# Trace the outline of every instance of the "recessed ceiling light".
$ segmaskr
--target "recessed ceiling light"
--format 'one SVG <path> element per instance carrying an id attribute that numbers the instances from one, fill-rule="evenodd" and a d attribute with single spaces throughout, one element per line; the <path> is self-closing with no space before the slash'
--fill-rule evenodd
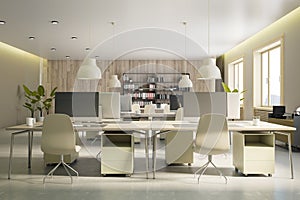
<path id="1" fill-rule="evenodd" d="M 95 56 L 96 59 L 100 58 L 98 57 L 100 56 Z"/>
<path id="2" fill-rule="evenodd" d="M 88 46 L 87 48 L 86 46 L 85 51 L 90 51 L 91 50 Z"/>
<path id="3" fill-rule="evenodd" d="M 66 56 L 65 55 L 66 59 L 70 59 L 70 56 Z"/>
<path id="4" fill-rule="evenodd" d="M 6 24 L 6 21 L 0 20 L 0 25 L 2 25 Z"/>
<path id="5" fill-rule="evenodd" d="M 35 38 L 35 36 L 29 36 L 28 39 L 30 40 L 34 40 Z"/>
<path id="6" fill-rule="evenodd" d="M 52 19 L 51 24 L 55 25 L 59 24 L 59 21 L 55 20 L 53 20 Z"/>
<path id="7" fill-rule="evenodd" d="M 73 36 L 72 35 L 71 40 L 77 40 L 78 39 L 77 36 Z"/>
<path id="8" fill-rule="evenodd" d="M 49 50 L 54 51 L 56 51 L 56 49 L 57 48 L 53 47 Z"/>

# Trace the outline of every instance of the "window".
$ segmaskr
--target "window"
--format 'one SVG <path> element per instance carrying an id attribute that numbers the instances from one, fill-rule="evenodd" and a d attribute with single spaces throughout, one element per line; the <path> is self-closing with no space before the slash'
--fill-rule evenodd
<path id="1" fill-rule="evenodd" d="M 261 71 L 262 95 L 261 94 L 262 99 L 261 102 L 262 106 L 267 106 L 280 105 L 281 87 L 281 78 L 280 74 L 281 70 L 281 48 L 280 46 L 276 46 L 274 47 L 269 49 L 265 51 L 261 52 L 261 67 L 262 73 Z"/>
<path id="2" fill-rule="evenodd" d="M 244 63 L 242 58 L 237 60 L 229 64 L 229 85 L 230 89 L 238 89 L 239 92 L 241 92 L 244 90 L 243 81 L 243 67 Z M 241 93 L 240 96 L 240 98 L 243 98 L 243 93 Z M 240 101 L 241 104 L 244 102 Z"/>
<path id="3" fill-rule="evenodd" d="M 255 51 L 254 51 L 253 74 L 253 93 L 254 97 L 253 105 L 256 107 L 270 107 L 276 105 L 284 105 L 283 98 L 283 77 L 281 73 L 283 70 L 282 62 L 283 63 L 282 57 L 283 53 L 283 36 L 280 39 Z"/>

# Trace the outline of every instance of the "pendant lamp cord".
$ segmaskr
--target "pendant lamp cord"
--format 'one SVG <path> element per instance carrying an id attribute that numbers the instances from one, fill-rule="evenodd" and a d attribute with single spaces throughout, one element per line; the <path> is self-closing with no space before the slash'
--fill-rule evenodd
<path id="1" fill-rule="evenodd" d="M 207 19 L 208 19 L 207 22 L 207 29 L 208 37 L 207 35 L 208 38 L 208 42 L 207 40 L 208 44 L 208 48 L 207 53 L 208 51 L 208 57 L 210 57 L 210 0 L 208 0 L 207 9 L 208 9 L 208 13 L 207 16 L 208 14 Z"/>

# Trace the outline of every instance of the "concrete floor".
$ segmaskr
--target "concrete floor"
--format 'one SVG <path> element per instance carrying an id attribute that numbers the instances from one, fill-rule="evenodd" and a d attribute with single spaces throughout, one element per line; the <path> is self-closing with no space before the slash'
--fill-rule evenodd
<path id="1" fill-rule="evenodd" d="M 71 165 L 79 172 L 80 176 L 74 179 L 74 183 L 70 185 L 70 178 L 66 176 L 63 170 L 59 169 L 56 176 L 51 179 L 47 179 L 46 185 L 42 183 L 43 176 L 54 166 L 44 167 L 42 155 L 40 148 L 40 134 L 36 133 L 34 138 L 32 168 L 29 170 L 27 167 L 27 135 L 20 135 L 15 137 L 15 143 L 12 176 L 10 180 L 7 179 L 9 147 L 10 141 L 10 134 L 2 129 L 0 132 L 0 200 L 21 200 L 28 199 L 33 200 L 37 199 L 41 200 L 70 199 L 107 199 L 111 200 L 118 199 L 153 199 L 157 200 L 164 199 L 232 199 L 300 199 L 300 153 L 296 152 L 293 153 L 295 179 L 290 179 L 290 174 L 288 156 L 288 150 L 276 146 L 276 156 L 275 173 L 271 178 L 264 175 L 250 175 L 246 177 L 239 173 L 235 172 L 232 162 L 232 154 L 216 156 L 212 159 L 216 165 L 221 168 L 228 179 L 228 183 L 224 185 L 224 179 L 219 177 L 211 167 L 200 180 L 200 184 L 197 184 L 197 178 L 194 178 L 193 172 L 197 170 L 198 167 L 206 162 L 207 158 L 196 154 L 194 156 L 195 160 L 192 166 L 183 165 L 171 166 L 166 166 L 164 159 L 163 142 L 160 142 L 160 150 L 158 153 L 158 171 L 156 174 L 156 179 L 145 179 L 145 164 L 143 147 L 140 145 L 136 145 L 135 152 L 135 172 L 131 177 L 113 176 L 102 177 L 100 174 L 100 163 L 95 157 L 99 150 L 99 140 L 92 143 L 91 139 L 83 139 L 83 147 L 78 160 Z"/>

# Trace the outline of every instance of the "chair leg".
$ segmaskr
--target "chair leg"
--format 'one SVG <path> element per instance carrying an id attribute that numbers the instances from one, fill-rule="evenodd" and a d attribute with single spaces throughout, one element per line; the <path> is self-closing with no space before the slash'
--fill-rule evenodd
<path id="1" fill-rule="evenodd" d="M 206 168 L 209 163 L 210 162 L 207 162 L 199 168 L 194 174 L 194 179 L 198 172 L 199 172 L 204 168 Z"/>
<path id="2" fill-rule="evenodd" d="M 225 180 L 226 185 L 227 183 L 227 177 L 223 175 L 223 174 L 220 169 L 216 167 L 216 165 L 212 162 L 210 162 L 219 173 L 221 177 L 222 176 L 223 176 Z"/>
<path id="3" fill-rule="evenodd" d="M 73 183 L 73 179 L 68 169 L 68 168 L 72 170 L 77 176 L 79 176 L 78 172 L 67 164 L 67 163 L 64 162 L 64 157 L 65 156 L 61 155 L 61 158 L 59 163 L 45 176 L 44 176 L 43 180 L 43 184 L 45 184 L 45 180 L 48 176 L 52 175 L 50 176 L 52 177 L 57 168 L 61 165 L 62 165 L 67 173 L 71 179 L 71 183 Z"/>
<path id="4" fill-rule="evenodd" d="M 202 173 L 198 176 L 198 183 L 199 185 L 200 178 L 205 172 L 208 167 L 209 164 L 212 164 L 215 169 L 217 170 L 221 177 L 222 176 L 223 176 L 225 180 L 225 184 L 227 184 L 227 177 L 223 175 L 222 171 L 218 168 L 216 166 L 212 161 L 212 155 L 208 155 L 208 162 L 206 163 L 202 166 L 194 173 L 194 178 L 196 174 L 196 173 L 200 172 L 203 169 Z"/>

